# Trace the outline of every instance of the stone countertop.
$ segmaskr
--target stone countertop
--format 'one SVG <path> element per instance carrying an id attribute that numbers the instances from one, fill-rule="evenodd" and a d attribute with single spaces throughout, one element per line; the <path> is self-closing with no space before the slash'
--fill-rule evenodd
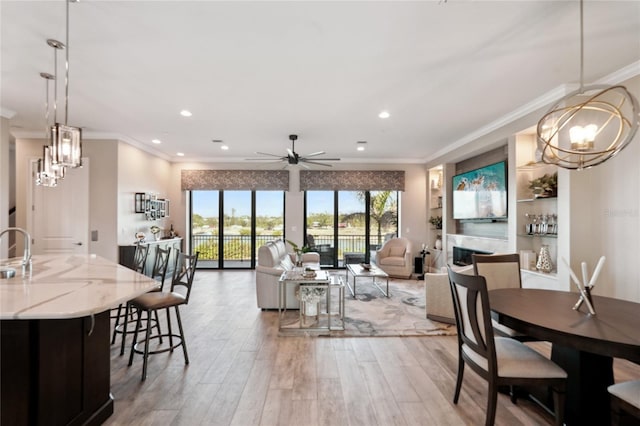
<path id="1" fill-rule="evenodd" d="M 59 319 L 83 317 L 105 311 L 147 292 L 158 285 L 156 281 L 116 263 L 95 255 L 34 255 L 32 262 L 32 270 L 23 275 L 20 263 L 23 258 L 17 258 L 0 260 L 0 266 L 4 267 L 9 266 L 16 269 L 16 277 L 0 279 L 0 320 L 15 319 Z"/>

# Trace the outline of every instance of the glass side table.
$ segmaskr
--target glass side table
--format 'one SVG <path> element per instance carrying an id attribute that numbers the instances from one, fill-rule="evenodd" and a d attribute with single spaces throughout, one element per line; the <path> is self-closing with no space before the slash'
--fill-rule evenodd
<path id="1" fill-rule="evenodd" d="M 344 284 L 340 276 L 330 275 L 325 271 L 316 271 L 316 277 L 304 276 L 296 271 L 285 271 L 279 281 L 279 302 L 278 319 L 280 331 L 327 332 L 334 330 L 344 330 Z M 287 285 L 298 285 L 296 294 L 300 303 L 297 315 L 286 311 L 286 289 Z"/>

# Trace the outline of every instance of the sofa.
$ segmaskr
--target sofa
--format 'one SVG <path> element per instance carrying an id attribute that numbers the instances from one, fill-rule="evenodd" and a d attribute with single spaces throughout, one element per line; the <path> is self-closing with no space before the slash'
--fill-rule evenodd
<path id="1" fill-rule="evenodd" d="M 258 248 L 258 263 L 256 267 L 256 286 L 257 304 L 260 309 L 278 309 L 278 283 L 281 276 L 284 271 L 294 269 L 294 253 L 288 253 L 286 245 L 283 240 L 273 240 Z M 320 257 L 318 253 L 312 252 L 302 254 L 303 267 L 320 270 Z M 289 285 L 287 288 L 287 309 L 299 309 L 299 303 L 295 296 L 295 286 Z"/>
<path id="2" fill-rule="evenodd" d="M 409 239 L 403 238 L 392 238 L 384 243 L 382 247 L 376 251 L 375 260 L 376 265 L 390 276 L 405 279 L 410 278 L 414 267 L 412 253 L 412 245 Z"/>
<path id="3" fill-rule="evenodd" d="M 432 320 L 451 324 L 455 324 L 455 317 L 447 268 L 443 267 L 440 272 L 434 273 L 424 273 L 425 289 L 425 305 L 426 317 Z M 456 272 L 470 275 L 474 275 L 473 265 L 461 267 L 453 267 Z"/>

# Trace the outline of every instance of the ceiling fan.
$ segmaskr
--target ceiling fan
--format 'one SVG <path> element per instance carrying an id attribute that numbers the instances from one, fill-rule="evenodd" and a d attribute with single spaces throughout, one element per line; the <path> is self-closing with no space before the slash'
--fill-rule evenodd
<path id="1" fill-rule="evenodd" d="M 270 153 L 256 152 L 256 154 L 270 157 L 268 158 L 250 158 L 247 160 L 270 161 L 282 161 L 288 163 L 284 166 L 291 165 L 299 165 L 304 168 L 309 168 L 308 165 L 318 165 L 328 167 L 332 167 L 332 164 L 323 163 L 323 161 L 340 161 L 339 158 L 316 157 L 325 154 L 324 150 L 305 155 L 301 155 L 295 152 L 295 142 L 298 138 L 298 135 L 293 134 L 288 136 L 291 141 L 292 145 L 291 149 L 287 149 L 287 155 L 284 156 Z"/>

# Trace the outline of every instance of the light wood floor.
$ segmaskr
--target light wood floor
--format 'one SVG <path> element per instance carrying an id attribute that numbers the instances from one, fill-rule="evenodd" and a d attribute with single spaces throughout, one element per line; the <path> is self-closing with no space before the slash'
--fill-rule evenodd
<path id="1" fill-rule="evenodd" d="M 147 381 L 141 383 L 142 356 L 135 356 L 133 367 L 127 367 L 128 353 L 120 358 L 118 345 L 112 345 L 112 365 L 111 386 L 115 401 L 115 411 L 106 424 L 111 425 L 171 424 L 182 425 L 384 425 L 476 425 L 484 423 L 487 383 L 467 369 L 458 406 L 452 403 L 457 365 L 457 341 L 455 336 L 431 337 L 345 338 L 277 337 L 277 312 L 264 312 L 255 307 L 255 271 L 198 271 L 190 304 L 181 310 L 191 363 L 186 367 L 181 350 L 150 356 Z M 552 418 L 532 403 L 521 399 L 515 406 L 506 395 L 499 395 L 496 425 L 552 425 Z M 616 359 L 616 381 L 640 378 L 640 366 Z M 535 344 L 541 352 L 548 352 L 547 344 Z"/>

